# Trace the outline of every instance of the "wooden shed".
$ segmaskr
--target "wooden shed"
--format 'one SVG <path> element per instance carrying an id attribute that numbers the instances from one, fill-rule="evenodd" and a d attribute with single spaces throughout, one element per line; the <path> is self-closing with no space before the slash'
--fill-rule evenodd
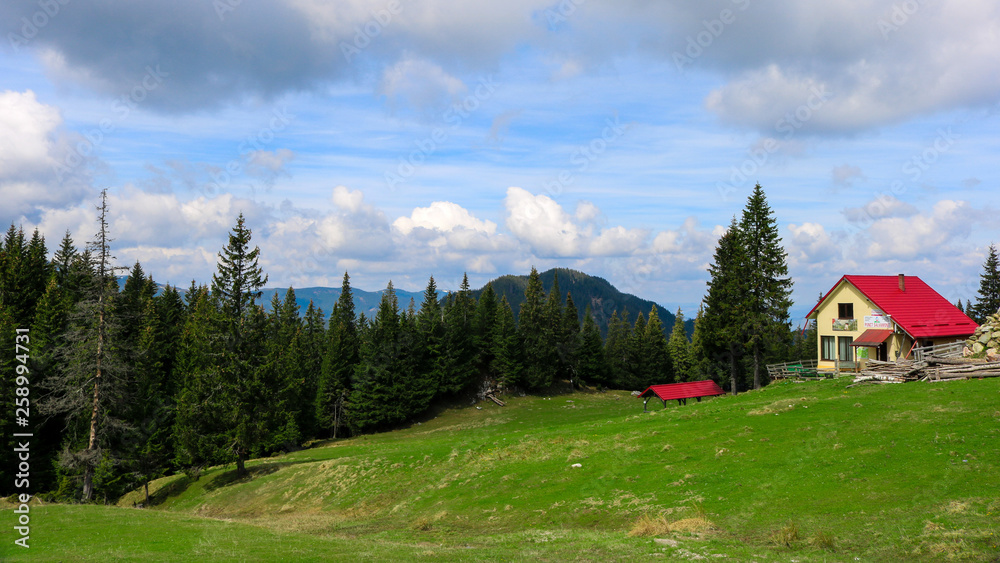
<path id="1" fill-rule="evenodd" d="M 667 400 L 677 400 L 679 404 L 686 404 L 687 398 L 696 398 L 700 403 L 701 397 L 723 395 L 727 393 L 712 380 L 656 385 L 651 386 L 637 396 L 644 399 L 644 412 L 646 412 L 646 406 L 649 400 L 654 396 L 662 400 L 665 409 Z"/>

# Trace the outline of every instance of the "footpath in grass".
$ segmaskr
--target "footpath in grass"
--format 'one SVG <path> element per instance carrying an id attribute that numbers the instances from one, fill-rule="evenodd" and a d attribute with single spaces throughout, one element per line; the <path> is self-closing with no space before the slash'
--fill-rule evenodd
<path id="1" fill-rule="evenodd" d="M 642 401 L 618 392 L 511 398 L 503 409 L 491 403 L 448 411 L 402 430 L 332 442 L 291 454 L 250 463 L 251 476 L 237 480 L 232 467 L 213 468 L 194 481 L 182 475 L 155 482 L 156 507 L 146 510 L 129 508 L 142 497 L 130 494 L 116 507 L 52 506 L 34 508 L 32 556 L 2 547 L 11 560 L 307 560 L 311 559 L 478 560 L 628 560 L 657 554 L 673 560 L 713 556 L 763 561 L 993 560 L 1000 557 L 1000 458 L 1000 381 L 994 379 L 847 388 L 847 380 L 776 383 L 760 391 L 642 412 Z"/>

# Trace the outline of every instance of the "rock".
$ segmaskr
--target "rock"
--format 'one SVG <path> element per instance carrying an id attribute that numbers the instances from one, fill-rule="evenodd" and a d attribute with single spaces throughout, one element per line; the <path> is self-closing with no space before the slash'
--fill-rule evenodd
<path id="1" fill-rule="evenodd" d="M 973 354 L 978 354 L 983 351 L 985 347 L 982 343 L 976 342 L 973 346 Z"/>
<path id="2" fill-rule="evenodd" d="M 574 465 L 573 463 L 571 467 L 576 468 L 582 468 L 582 464 L 578 463 L 575 463 Z"/>
<path id="3" fill-rule="evenodd" d="M 968 357 L 972 355 L 972 351 L 968 345 L 966 345 L 963 349 L 962 356 L 964 357 Z"/>
<path id="4" fill-rule="evenodd" d="M 1000 361 L 1000 351 L 996 348 L 989 348 L 986 352 L 986 357 L 989 362 L 996 362 Z"/>
<path id="5" fill-rule="evenodd" d="M 991 339 L 991 335 L 990 331 L 984 331 L 982 335 L 978 338 L 978 342 L 984 344 L 988 343 Z"/>

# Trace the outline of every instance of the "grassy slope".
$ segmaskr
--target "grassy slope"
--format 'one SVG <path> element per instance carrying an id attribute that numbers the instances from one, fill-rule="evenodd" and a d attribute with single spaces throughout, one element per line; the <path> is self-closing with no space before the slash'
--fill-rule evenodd
<path id="1" fill-rule="evenodd" d="M 775 384 L 761 391 L 642 413 L 642 402 L 623 393 L 514 398 L 504 409 L 490 404 L 450 411 L 406 430 L 357 438 L 251 464 L 252 478 L 234 482 L 232 468 L 213 469 L 192 483 L 182 476 L 160 480 L 162 502 L 156 510 L 79 506 L 47 506 L 34 509 L 31 560 L 120 559 L 168 560 L 425 559 L 629 560 L 657 553 L 675 559 L 722 553 L 738 560 L 989 560 L 1000 557 L 1000 502 L 996 493 L 1000 467 L 1000 379 L 931 384 L 919 383 L 846 389 L 847 380 Z M 674 529 L 654 536 L 678 542 L 673 546 L 626 534 L 642 517 L 672 524 Z M 29 560 L 16 550 L 10 560 Z M 0 555 L 12 550 L 4 540 Z"/>

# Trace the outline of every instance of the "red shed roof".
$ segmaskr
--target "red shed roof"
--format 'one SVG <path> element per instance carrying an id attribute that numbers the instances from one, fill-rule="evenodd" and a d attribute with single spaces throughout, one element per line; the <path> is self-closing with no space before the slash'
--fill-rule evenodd
<path id="1" fill-rule="evenodd" d="M 914 276 L 903 276 L 904 289 L 900 289 L 900 276 L 854 275 L 844 275 L 810 312 L 807 317 L 812 317 L 822 302 L 843 282 L 850 283 L 913 338 L 927 338 L 972 335 L 977 326 L 975 322 L 918 277 Z"/>
<path id="2" fill-rule="evenodd" d="M 705 380 L 703 381 L 655 385 L 651 386 L 641 393 L 639 397 L 647 396 L 650 393 L 654 394 L 662 400 L 668 400 L 692 398 L 707 396 L 721 395 L 727 393 L 711 380 Z"/>

